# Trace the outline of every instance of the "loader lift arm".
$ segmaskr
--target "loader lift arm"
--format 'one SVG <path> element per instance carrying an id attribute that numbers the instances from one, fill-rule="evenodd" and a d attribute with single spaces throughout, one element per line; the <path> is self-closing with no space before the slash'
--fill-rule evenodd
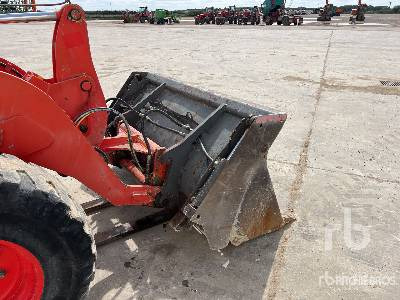
<path id="1" fill-rule="evenodd" d="M 122 124 L 120 134 L 115 137 L 104 137 L 107 125 L 107 112 L 101 111 L 91 114 L 77 126 L 72 122 L 85 112 L 101 107 L 107 107 L 105 99 L 92 61 L 84 12 L 79 6 L 70 4 L 63 7 L 56 15 L 56 21 L 53 38 L 53 78 L 45 79 L 32 72 L 27 72 L 4 59 L 0 58 L 0 87 L 5 91 L 2 96 L 8 102 L 0 101 L 2 140 L 0 151 L 17 156 L 26 161 L 34 163 L 56 171 L 61 174 L 74 177 L 115 205 L 152 205 L 156 196 L 160 190 L 158 187 L 145 184 L 139 185 L 126 185 L 110 168 L 96 150 L 110 154 L 110 146 L 121 151 L 131 150 L 127 146 L 127 129 Z M 128 128 L 132 135 L 134 152 L 147 152 L 143 136 L 132 128 Z M 145 175 L 125 159 L 123 165 L 140 179 Z M 155 159 L 164 150 L 153 142 L 150 155 Z M 162 183 L 164 169 L 158 174 Z M 114 164 L 121 165 L 121 161 L 114 161 Z M 16 134 L 15 129 L 22 131 Z M 14 93 L 18 90 L 19 94 Z"/>

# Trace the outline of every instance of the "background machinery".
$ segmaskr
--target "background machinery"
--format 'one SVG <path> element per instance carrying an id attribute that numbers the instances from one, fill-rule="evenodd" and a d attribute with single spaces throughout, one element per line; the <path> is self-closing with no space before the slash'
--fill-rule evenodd
<path id="1" fill-rule="evenodd" d="M 327 22 L 331 21 L 331 20 L 333 13 L 333 5 L 329 3 L 329 0 L 326 0 L 326 3 L 324 7 L 320 9 L 318 19 L 317 17 L 317 21 L 323 22 Z"/>
<path id="2" fill-rule="evenodd" d="M 245 25 L 249 24 L 254 25 L 259 25 L 261 22 L 261 16 L 262 14 L 259 7 L 257 6 L 255 6 L 251 9 L 244 9 L 238 13 L 238 18 L 237 24 L 242 25 L 242 24 Z"/>
<path id="3" fill-rule="evenodd" d="M 150 22 L 150 18 L 152 17 L 152 11 L 151 13 L 148 9 L 148 7 L 140 7 L 138 11 L 129 11 L 127 10 L 123 15 L 124 24 L 125 23 L 141 23 Z"/>
<path id="4" fill-rule="evenodd" d="M 225 8 L 225 9 L 218 10 L 216 14 L 215 20 L 215 24 L 218 25 L 224 25 L 228 20 L 230 14 L 229 10 Z"/>
<path id="5" fill-rule="evenodd" d="M 196 25 L 211 24 L 215 24 L 216 12 L 213 6 L 209 8 L 206 8 L 204 12 L 196 16 L 195 17 L 195 23 Z"/>
<path id="6" fill-rule="evenodd" d="M 238 24 L 238 21 L 239 13 L 236 9 L 236 6 L 229 6 L 229 8 L 225 8 L 220 10 L 216 13 L 215 22 L 218 25 L 223 25 L 227 23 L 232 24 Z"/>
<path id="7" fill-rule="evenodd" d="M 230 24 L 237 24 L 237 19 L 238 19 L 236 6 L 229 6 L 228 11 L 229 13 L 226 19 L 226 21 Z"/>
<path id="8" fill-rule="evenodd" d="M 352 9 L 350 19 L 349 17 L 349 22 L 353 24 L 358 23 L 356 22 L 363 23 L 365 20 L 365 9 L 367 6 L 367 4 L 363 4 L 361 0 L 358 0 L 358 3 L 357 8 Z"/>
<path id="9" fill-rule="evenodd" d="M 149 22 L 152 24 L 162 25 L 167 24 L 179 23 L 180 22 L 176 15 L 173 13 L 167 10 L 163 9 L 156 9 L 155 11 L 150 18 Z"/>
<path id="10" fill-rule="evenodd" d="M 290 219 L 281 215 L 267 167 L 267 153 L 285 123 L 286 115 L 267 108 L 260 108 L 215 95 L 147 72 L 133 71 L 115 97 L 106 100 L 92 61 L 84 12 L 81 7 L 67 3 L 57 12 L 40 13 L 40 20 L 55 21 L 52 46 L 53 76 L 48 79 L 19 67 L 4 58 L 0 59 L 0 171 L 0 299 L 79 299 L 86 294 L 95 270 L 96 248 L 128 234 L 168 221 L 177 231 L 192 226 L 206 236 L 211 249 L 221 249 L 230 244 L 237 245 L 262 235 L 282 228 Z M 153 214 L 93 236 L 86 216 L 112 206 L 145 206 L 157 208 Z M 70 196 L 62 178 L 68 176 L 75 178 L 101 198 L 81 206 Z M 25 22 L 39 19 L 35 14 L 23 14 L 0 14 L 0 23 Z M 123 169 L 129 177 L 129 183 L 121 179 L 117 169 Z"/>
<path id="11" fill-rule="evenodd" d="M 280 25 L 288 26 L 292 24 L 295 25 L 299 25 L 303 24 L 303 17 L 294 14 L 290 14 L 286 11 L 285 6 L 285 0 L 265 0 L 261 7 L 263 15 L 263 20 L 266 25 L 272 25 L 276 23 Z"/>
<path id="12" fill-rule="evenodd" d="M 340 15 L 344 13 L 344 9 L 339 7 L 336 7 L 333 14 L 335 16 L 342 16 Z"/>

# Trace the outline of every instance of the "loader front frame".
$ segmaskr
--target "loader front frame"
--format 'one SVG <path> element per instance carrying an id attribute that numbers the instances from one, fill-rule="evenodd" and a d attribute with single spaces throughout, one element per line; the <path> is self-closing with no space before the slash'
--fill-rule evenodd
<path id="1" fill-rule="evenodd" d="M 127 130 L 131 132 L 134 151 L 151 155 L 156 177 L 158 184 L 162 184 L 168 165 L 159 162 L 159 157 L 165 149 L 150 141 L 151 146 L 149 150 L 142 135 L 134 129 L 119 124 L 119 134 L 115 137 L 105 137 L 107 122 L 107 112 L 101 111 L 89 115 L 78 126 L 73 121 L 84 112 L 101 107 L 107 107 L 105 99 L 92 61 L 84 12 L 78 5 L 67 4 L 55 16 L 56 21 L 53 37 L 53 77 L 47 80 L 32 72 L 27 71 L 0 57 L 0 88 L 2 92 L 0 99 L 0 152 L 14 155 L 24 160 L 53 170 L 63 175 L 72 176 L 115 205 L 153 205 L 156 196 L 160 190 L 160 186 L 148 184 L 151 180 L 126 157 L 122 159 L 112 157 L 115 153 L 128 152 L 130 148 L 127 141 Z M 114 165 L 123 166 L 138 180 L 139 185 L 127 185 L 114 173 L 104 159 L 105 155 L 113 158 Z"/>
<path id="2" fill-rule="evenodd" d="M 31 162 L 55 171 L 62 175 L 72 176 L 114 205 L 144 205 L 164 208 L 160 215 L 156 215 L 153 223 L 146 219 L 145 224 L 156 224 L 171 219 L 170 223 L 176 229 L 193 226 L 205 235 L 212 249 L 222 249 L 230 243 L 237 245 L 266 233 L 279 229 L 289 221 L 281 215 L 266 163 L 268 151 L 286 121 L 286 115 L 262 106 L 258 107 L 211 94 L 154 74 L 142 72 L 133 72 L 114 99 L 105 100 L 91 57 L 84 12 L 78 5 L 67 4 L 57 13 L 40 14 L 41 21 L 46 18 L 56 21 L 53 39 L 53 77 L 47 80 L 32 72 L 28 72 L 0 57 L 0 152 L 14 155 L 27 162 Z M 148 225 L 134 223 L 109 233 L 100 234 L 95 241 L 101 244 Z M 111 166 L 123 168 L 131 174 L 135 184 L 125 184 Z M 87 213 L 103 205 L 96 204 L 82 205 Z M 0 16 L 0 23 L 14 20 L 13 16 Z"/>

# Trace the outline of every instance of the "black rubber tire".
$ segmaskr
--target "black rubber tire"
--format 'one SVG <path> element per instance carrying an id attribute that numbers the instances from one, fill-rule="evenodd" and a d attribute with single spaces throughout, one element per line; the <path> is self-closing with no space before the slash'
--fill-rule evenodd
<path id="1" fill-rule="evenodd" d="M 288 16 L 284 16 L 282 19 L 282 22 L 283 26 L 290 26 L 290 22 L 291 24 L 290 19 Z"/>
<path id="2" fill-rule="evenodd" d="M 18 244 L 31 252 L 40 262 L 43 270 L 45 279 L 42 300 L 59 299 L 73 300 L 84 298 L 87 294 L 90 283 L 94 277 L 96 254 L 95 243 L 84 212 L 81 206 L 74 202 L 54 174 L 47 170 L 32 164 L 27 164 L 15 157 L 1 155 L 0 167 L 0 240 L 4 240 Z"/>

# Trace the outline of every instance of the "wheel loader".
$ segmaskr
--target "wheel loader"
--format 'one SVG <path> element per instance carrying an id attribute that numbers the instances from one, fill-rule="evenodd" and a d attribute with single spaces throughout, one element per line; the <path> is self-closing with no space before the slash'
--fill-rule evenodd
<path id="1" fill-rule="evenodd" d="M 286 115 L 267 108 L 253 106 L 215 95 L 151 73 L 133 71 L 116 96 L 109 99 L 105 98 L 92 61 L 84 12 L 81 7 L 67 2 L 56 12 L 5 14 L 0 16 L 0 23 L 40 21 L 55 21 L 52 46 L 53 76 L 47 79 L 33 72 L 24 70 L 6 59 L 0 58 L 0 191 L 0 299 L 80 299 L 86 295 L 95 270 L 96 248 L 151 226 L 168 222 L 175 230 L 186 230 L 193 227 L 207 238 L 211 249 L 224 249 L 229 243 L 236 246 L 265 234 L 281 229 L 290 219 L 281 215 L 268 170 L 266 158 L 269 149 L 285 123 Z M 98 213 L 111 206 L 146 206 L 155 208 L 155 213 L 92 236 L 87 215 Z M 80 205 L 72 198 L 63 182 L 63 177 L 73 177 L 98 195 L 98 199 Z M 125 169 L 134 183 L 129 185 L 119 177 L 118 169 Z"/>

